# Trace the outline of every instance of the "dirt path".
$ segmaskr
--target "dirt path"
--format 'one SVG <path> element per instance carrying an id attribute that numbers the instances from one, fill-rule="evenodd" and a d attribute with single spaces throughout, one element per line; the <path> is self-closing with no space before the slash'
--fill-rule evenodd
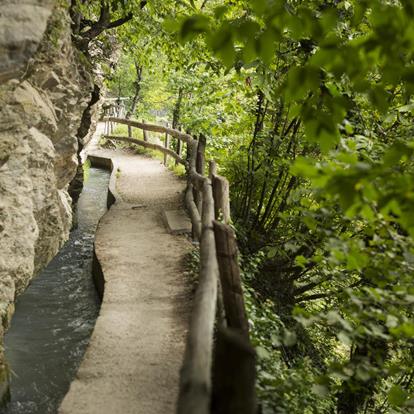
<path id="1" fill-rule="evenodd" d="M 105 292 L 101 310 L 87 352 L 74 381 L 60 408 L 60 414 L 152 414 L 173 413 L 177 396 L 179 371 L 184 351 L 184 343 L 190 306 L 189 284 L 183 272 L 183 258 L 191 246 L 185 236 L 169 235 L 162 220 L 162 210 L 180 208 L 184 182 L 165 169 L 158 161 L 142 156 L 114 153 L 110 152 L 119 168 L 116 187 L 123 200 L 118 200 L 100 222 L 96 236 L 96 252 L 105 277 Z M 93 148 L 94 153 L 100 152 Z"/>

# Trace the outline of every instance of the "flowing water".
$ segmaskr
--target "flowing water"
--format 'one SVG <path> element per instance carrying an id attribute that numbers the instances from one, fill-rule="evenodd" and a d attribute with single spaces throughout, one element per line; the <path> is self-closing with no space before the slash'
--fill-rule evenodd
<path id="1" fill-rule="evenodd" d="M 81 361 L 97 318 L 100 305 L 92 279 L 91 269 L 94 235 L 98 221 L 106 210 L 106 197 L 109 178 L 109 173 L 91 167 L 88 178 L 78 203 L 78 228 L 71 233 L 70 238 L 59 253 L 39 276 L 35 278 L 25 293 L 18 298 L 11 326 L 5 338 L 6 358 L 11 369 L 11 401 L 1 412 L 5 414 L 41 414 L 56 413 L 59 405 L 67 391 Z"/>

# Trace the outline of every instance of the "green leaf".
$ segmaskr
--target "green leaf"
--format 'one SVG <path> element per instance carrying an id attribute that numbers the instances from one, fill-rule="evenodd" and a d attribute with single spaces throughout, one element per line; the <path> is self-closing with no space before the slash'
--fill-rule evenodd
<path id="1" fill-rule="evenodd" d="M 313 384 L 311 389 L 313 393 L 323 398 L 329 395 L 329 388 L 324 385 L 318 384 Z"/>
<path id="2" fill-rule="evenodd" d="M 345 331 L 340 331 L 337 335 L 339 341 L 348 346 L 350 346 L 352 345 L 352 341 L 351 339 Z"/>
<path id="3" fill-rule="evenodd" d="M 293 331 L 285 330 L 283 340 L 283 344 L 286 346 L 293 346 L 297 341 L 297 337 L 295 332 Z"/>
<path id="4" fill-rule="evenodd" d="M 388 393 L 388 399 L 390 404 L 398 407 L 404 405 L 408 397 L 408 393 L 398 385 L 393 385 L 395 386 L 392 386 Z"/>
<path id="5" fill-rule="evenodd" d="M 183 41 L 188 41 L 195 37 L 198 34 L 208 31 L 209 21 L 207 17 L 203 15 L 194 15 L 184 20 L 181 27 L 180 36 Z"/>
<path id="6" fill-rule="evenodd" d="M 305 266 L 308 262 L 308 261 L 304 256 L 300 255 L 299 255 L 295 257 L 295 263 L 302 268 L 303 268 L 307 267 Z"/>
<path id="7" fill-rule="evenodd" d="M 258 40 L 258 52 L 262 60 L 266 64 L 270 64 L 270 63 L 275 55 L 275 43 L 276 39 L 274 31 L 270 29 L 263 31 Z"/>
<path id="8" fill-rule="evenodd" d="M 270 354 L 268 350 L 261 346 L 257 346 L 259 347 L 256 347 L 256 352 L 259 358 L 261 359 L 265 359 L 270 357 Z"/>

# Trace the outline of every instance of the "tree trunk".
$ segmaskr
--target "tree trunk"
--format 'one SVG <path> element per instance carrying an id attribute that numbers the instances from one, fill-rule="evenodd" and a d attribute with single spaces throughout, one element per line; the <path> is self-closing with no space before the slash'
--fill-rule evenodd
<path id="1" fill-rule="evenodd" d="M 183 88 L 180 87 L 178 91 L 178 95 L 173 111 L 172 128 L 177 130 L 180 126 L 180 117 L 182 101 L 183 93 Z M 176 152 L 179 156 L 181 153 L 181 142 L 178 138 L 176 141 Z"/>
<path id="2" fill-rule="evenodd" d="M 131 117 L 135 112 L 139 100 L 141 88 L 142 74 L 142 67 L 136 60 L 135 62 L 136 76 L 136 80 L 134 83 L 135 88 L 134 95 L 132 99 L 131 106 L 126 114 L 126 119 L 130 119 Z"/>

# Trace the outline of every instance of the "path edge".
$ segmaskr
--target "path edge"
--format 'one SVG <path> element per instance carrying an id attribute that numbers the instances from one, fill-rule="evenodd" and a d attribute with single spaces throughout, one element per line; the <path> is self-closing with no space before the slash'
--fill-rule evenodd
<path id="1" fill-rule="evenodd" d="M 103 300 L 105 285 L 105 277 L 96 249 L 96 242 L 97 236 L 101 222 L 110 209 L 120 198 L 120 197 L 116 190 L 116 174 L 118 170 L 117 164 L 112 158 L 108 157 L 88 154 L 87 158 L 93 168 L 94 167 L 104 169 L 111 173 L 107 191 L 107 211 L 99 220 L 95 233 L 95 237 L 93 247 L 92 270 L 92 276 L 96 290 L 101 301 Z"/>

